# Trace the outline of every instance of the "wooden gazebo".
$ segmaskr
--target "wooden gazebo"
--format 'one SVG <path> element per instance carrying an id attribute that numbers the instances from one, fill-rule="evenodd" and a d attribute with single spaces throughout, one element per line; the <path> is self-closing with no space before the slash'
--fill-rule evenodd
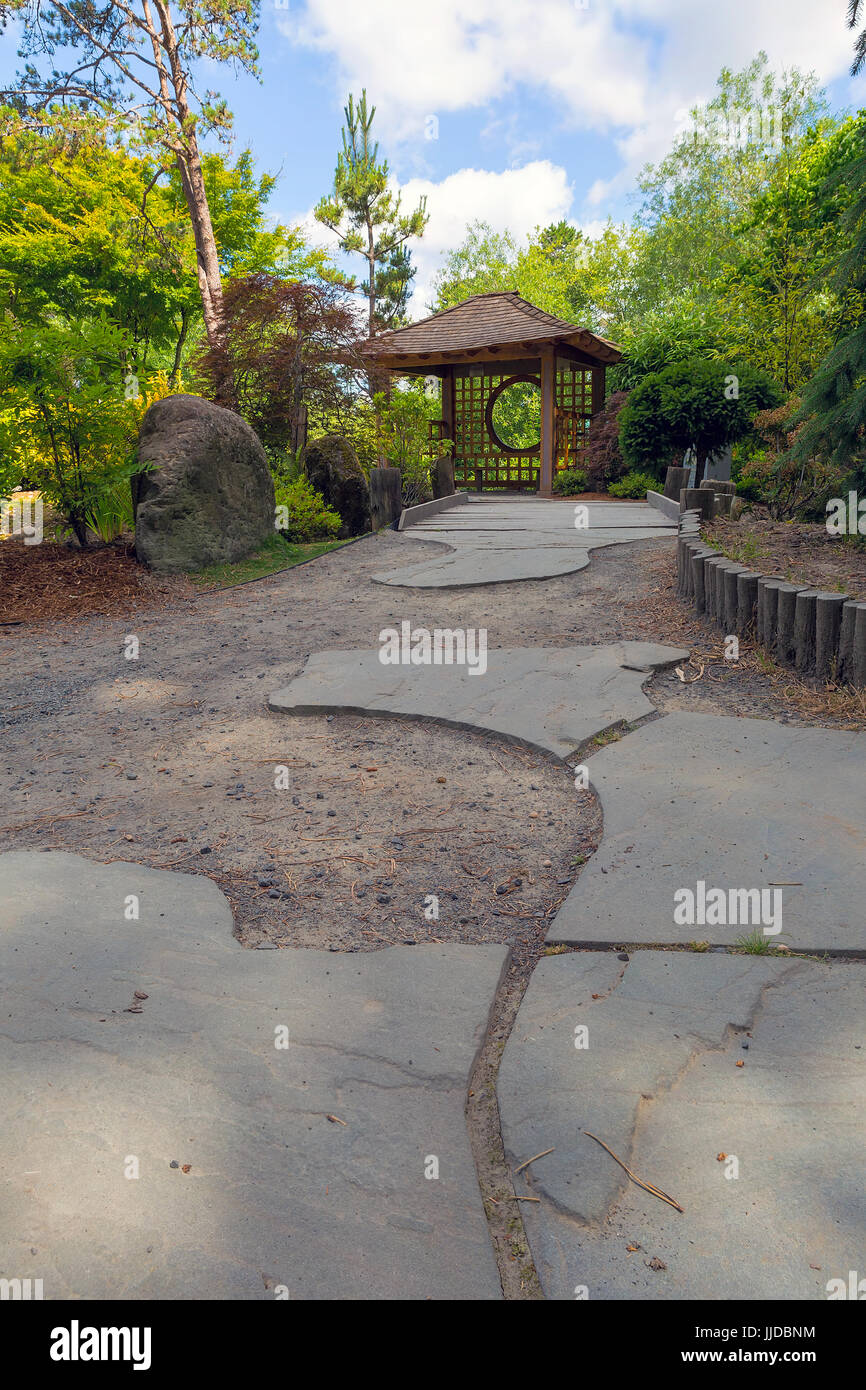
<path id="1" fill-rule="evenodd" d="M 579 465 L 592 418 L 605 404 L 605 366 L 619 362 L 621 354 L 616 345 L 589 331 L 543 312 L 513 291 L 476 295 L 456 306 L 401 329 L 386 332 L 364 343 L 362 351 L 372 369 L 399 375 L 438 376 L 442 383 L 442 419 L 438 423 L 440 437 L 454 440 L 455 481 L 459 485 L 484 489 L 531 489 L 550 497 L 555 471 Z M 540 390 L 541 437 L 530 447 L 512 448 L 497 435 L 492 412 L 498 398 L 508 387 L 521 382 L 535 384 Z"/>

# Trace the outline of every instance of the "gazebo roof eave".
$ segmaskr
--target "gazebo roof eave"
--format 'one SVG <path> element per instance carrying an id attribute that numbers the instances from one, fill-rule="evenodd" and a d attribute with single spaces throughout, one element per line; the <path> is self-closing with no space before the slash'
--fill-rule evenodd
<path id="1" fill-rule="evenodd" d="M 587 366 L 605 367 L 614 365 L 621 360 L 622 352 L 617 346 L 593 334 L 587 329 L 574 334 L 533 340 L 498 341 L 469 348 L 441 349 L 437 351 L 397 351 L 384 339 L 370 339 L 361 344 L 361 353 L 364 358 L 384 369 L 393 370 L 428 367 L 432 373 L 436 368 L 462 364 L 481 364 L 509 358 L 538 358 L 545 350 L 570 351 L 579 354 Z M 592 347 L 579 340 L 587 333 L 593 340 Z M 594 344 L 603 344 L 603 351 L 598 351 Z"/>

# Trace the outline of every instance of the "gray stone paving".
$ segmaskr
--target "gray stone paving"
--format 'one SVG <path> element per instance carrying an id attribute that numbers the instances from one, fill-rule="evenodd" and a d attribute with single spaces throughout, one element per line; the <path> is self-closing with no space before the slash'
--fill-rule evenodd
<path id="1" fill-rule="evenodd" d="M 376 651 L 329 651 L 311 655 L 302 674 L 284 689 L 269 696 L 270 709 L 295 714 L 347 712 L 421 718 L 434 717 L 444 724 L 491 731 L 566 758 L 586 739 L 620 721 L 632 722 L 654 711 L 641 688 L 653 670 L 685 659 L 685 650 L 637 641 L 607 646 L 587 646 L 559 649 L 494 649 L 488 652 L 486 673 L 475 675 L 465 666 L 383 666 Z"/>
<path id="2" fill-rule="evenodd" d="M 676 923 L 674 894 L 679 889 L 697 890 L 699 879 L 709 888 L 778 890 L 781 895 L 782 931 L 769 940 L 805 951 L 866 952 L 866 831 L 863 817 L 866 734 L 784 726 L 768 721 L 676 712 L 646 725 L 594 755 L 588 765 L 591 783 L 600 797 L 604 819 L 603 841 L 560 910 L 549 932 L 550 941 L 580 943 L 687 943 L 695 940 L 730 946 L 753 929 L 750 924 Z"/>
<path id="3" fill-rule="evenodd" d="M 406 549 L 406 566 L 373 576 L 378 583 L 402 587 L 443 588 L 547 578 L 582 570 L 589 562 L 589 552 L 595 548 L 644 539 L 676 538 L 677 524 L 645 503 L 576 503 L 519 496 L 496 498 L 481 494 L 450 510 L 426 517 L 400 534 Z M 413 560 L 413 540 L 439 541 L 450 549 L 440 557 Z M 589 526 L 575 528 L 575 507 L 584 505 Z"/>
<path id="4" fill-rule="evenodd" d="M 0 1270 L 5 1278 L 43 1278 L 45 1298 L 274 1299 L 283 1285 L 292 1299 L 494 1299 L 502 1296 L 463 1118 L 467 1084 L 507 955 L 504 946 L 417 946 L 365 954 L 245 950 L 233 939 L 230 907 L 210 879 L 119 863 L 100 865 L 66 853 L 13 852 L 0 856 L 0 1115 L 0 1164 L 5 1188 L 0 1220 Z M 275 1028 L 289 1028 L 289 1048 L 275 1048 Z M 132 894 L 140 900 L 138 921 L 124 917 Z M 439 1158 L 439 1180 L 424 1177 L 430 1156 Z M 131 1014 L 136 990 L 147 996 Z M 125 1177 L 137 1159 L 140 1177 Z"/>
<path id="5" fill-rule="evenodd" d="M 517 1193 L 543 1199 L 520 1207 L 546 1297 L 573 1300 L 581 1286 L 591 1299 L 826 1299 L 828 1281 L 864 1268 L 862 1138 L 866 1124 L 866 1028 L 859 964 L 641 951 L 624 964 L 615 954 L 590 952 L 545 958 L 535 971 L 504 1054 L 497 1091 L 506 1153 L 514 1167 L 546 1148 L 555 1148 L 515 1179 Z M 636 1186 L 585 1130 L 601 1138 L 640 1178 L 661 1188 L 683 1206 L 682 1214 Z"/>

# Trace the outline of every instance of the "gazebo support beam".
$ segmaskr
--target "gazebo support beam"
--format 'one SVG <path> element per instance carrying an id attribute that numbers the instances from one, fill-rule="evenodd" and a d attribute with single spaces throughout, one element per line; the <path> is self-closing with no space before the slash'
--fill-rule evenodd
<path id="1" fill-rule="evenodd" d="M 591 413 L 594 418 L 604 407 L 606 391 L 606 368 L 602 366 L 595 366 L 592 370 L 591 399 Z"/>
<path id="2" fill-rule="evenodd" d="M 555 386 L 556 380 L 555 349 L 551 347 L 543 352 L 541 358 L 541 437 L 539 495 L 552 498 L 553 492 L 553 485 L 555 445 L 555 409 L 556 397 Z"/>
<path id="3" fill-rule="evenodd" d="M 441 390 L 442 416 L 444 423 L 446 437 L 456 441 L 456 411 L 454 373 L 453 367 L 449 366 L 443 369 Z M 456 449 L 452 446 L 450 453 L 453 459 Z"/>

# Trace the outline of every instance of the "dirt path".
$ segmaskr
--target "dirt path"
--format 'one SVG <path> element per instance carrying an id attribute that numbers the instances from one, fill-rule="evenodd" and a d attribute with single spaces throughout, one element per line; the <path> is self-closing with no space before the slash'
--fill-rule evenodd
<path id="1" fill-rule="evenodd" d="M 101 860 L 122 859 L 210 875 L 231 898 L 241 941 L 356 950 L 409 940 L 507 941 L 532 954 L 581 865 L 597 843 L 600 825 L 593 797 L 576 802 L 571 779 L 555 761 L 480 735 L 421 724 L 354 718 L 286 718 L 266 711 L 265 696 L 300 672 L 308 654 L 327 647 L 375 647 L 381 627 L 407 620 L 423 625 L 487 627 L 489 647 L 601 643 L 637 637 L 708 640 L 671 596 L 671 542 L 646 541 L 596 552 L 588 570 L 558 579 L 462 591 L 397 592 L 369 582 L 369 575 L 399 561 L 406 548 L 388 532 L 281 575 L 212 595 L 183 597 L 173 606 L 138 614 L 127 624 L 102 617 L 83 625 L 8 629 L 0 638 L 0 706 L 3 728 L 1 849 L 43 847 L 75 850 Z M 654 679 L 649 692 L 660 709 L 685 708 L 790 718 L 769 681 L 748 670 L 726 671 L 721 664 L 700 683 L 684 688 L 672 672 Z M 123 655 L 130 635 L 139 639 L 138 660 Z M 278 767 L 288 768 L 288 788 L 274 790 Z M 413 541 L 413 553 L 440 549 Z"/>
<path id="2" fill-rule="evenodd" d="M 671 540 L 651 540 L 594 552 L 589 569 L 562 578 L 461 591 L 403 591 L 372 584 L 370 575 L 402 563 L 407 547 L 388 532 L 284 574 L 218 594 L 188 595 L 122 622 L 103 617 L 84 624 L 0 630 L 0 721 L 2 727 L 0 849 L 63 848 L 103 861 L 121 859 L 211 876 L 232 901 L 237 935 L 246 946 L 375 950 L 396 942 L 507 942 L 514 952 L 471 1088 L 467 1113 L 476 1164 L 506 1298 L 540 1296 L 502 1148 L 495 1085 L 498 1063 L 550 921 L 601 836 L 601 817 L 593 794 L 576 795 L 572 779 L 556 760 L 477 734 L 420 723 L 354 718 L 293 718 L 267 712 L 265 697 L 297 675 L 310 653 L 330 647 L 375 647 L 380 629 L 406 620 L 428 627 L 487 627 L 489 647 L 571 645 L 641 638 L 717 652 L 701 680 L 685 687 L 671 671 L 654 678 L 646 689 L 660 711 L 681 708 L 790 720 L 801 718 L 753 660 L 732 668 L 721 659 L 719 637 L 676 602 Z M 439 553 L 441 547 L 413 542 L 411 554 Z M 138 661 L 123 655 L 132 635 L 139 640 Z M 288 768 L 288 787 L 275 790 L 275 772 Z"/>

